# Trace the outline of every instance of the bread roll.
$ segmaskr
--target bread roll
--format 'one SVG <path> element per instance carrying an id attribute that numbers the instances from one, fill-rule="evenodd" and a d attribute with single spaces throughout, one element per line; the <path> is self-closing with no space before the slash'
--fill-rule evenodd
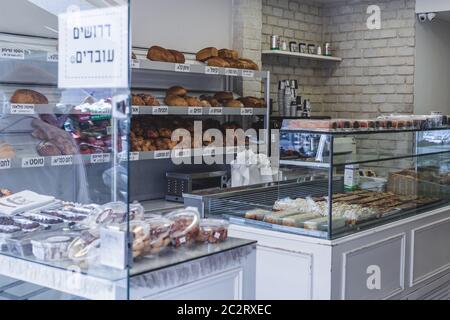
<path id="1" fill-rule="evenodd" d="M 202 106 L 202 104 L 200 100 L 196 97 L 185 97 L 185 99 L 188 105 L 192 107 Z"/>
<path id="2" fill-rule="evenodd" d="M 228 62 L 224 59 L 218 57 L 214 57 L 207 60 L 207 65 L 213 67 L 218 67 L 227 68 L 231 66 L 229 62 Z"/>
<path id="3" fill-rule="evenodd" d="M 47 104 L 49 103 L 47 98 L 42 94 L 36 91 L 27 89 L 20 89 L 15 91 L 10 100 L 11 103 L 18 104 Z"/>
<path id="4" fill-rule="evenodd" d="M 184 88 L 180 86 L 174 86 L 170 88 L 169 88 L 166 93 L 166 96 L 172 96 L 170 95 L 181 97 L 185 97 L 187 94 L 187 90 Z"/>
<path id="5" fill-rule="evenodd" d="M 169 49 L 168 51 L 175 57 L 175 62 L 178 63 L 184 64 L 186 60 L 184 54 L 178 51 Z"/>
<path id="6" fill-rule="evenodd" d="M 200 100 L 205 101 L 207 101 L 209 103 L 210 107 L 220 107 L 220 104 L 218 100 L 213 97 L 207 96 L 202 95 L 201 97 L 200 95 Z"/>
<path id="7" fill-rule="evenodd" d="M 227 91 L 223 92 L 219 92 L 214 95 L 214 97 L 218 102 L 222 102 L 228 100 L 233 100 L 234 98 L 234 96 L 232 92 L 228 92 Z"/>
<path id="8" fill-rule="evenodd" d="M 140 96 L 146 106 L 160 106 L 160 104 L 158 100 L 153 96 L 150 94 L 141 94 Z"/>
<path id="9" fill-rule="evenodd" d="M 177 96 L 173 95 L 170 95 L 166 97 L 164 101 L 167 106 L 172 106 L 187 107 L 188 105 L 187 101 L 182 97 Z"/>
<path id="10" fill-rule="evenodd" d="M 196 60 L 204 62 L 211 58 L 219 56 L 218 55 L 218 49 L 213 47 L 209 47 L 201 50 L 196 54 Z"/>
<path id="11" fill-rule="evenodd" d="M 200 102 L 202 107 L 212 107 L 211 103 L 207 100 L 201 100 Z"/>
<path id="12" fill-rule="evenodd" d="M 218 56 L 225 59 L 230 59 L 237 60 L 239 56 L 238 57 L 238 53 L 236 50 L 222 49 L 218 51 Z"/>
<path id="13" fill-rule="evenodd" d="M 245 106 L 238 100 L 228 100 L 223 103 L 225 107 L 236 108 L 242 108 Z"/>
<path id="14" fill-rule="evenodd" d="M 138 95 L 133 94 L 132 97 L 132 105 L 137 106 L 144 106 L 145 104 L 144 100 Z"/>
<path id="15" fill-rule="evenodd" d="M 159 137 L 164 138 L 168 138 L 170 139 L 172 135 L 172 130 L 171 130 L 167 128 L 160 128 L 158 132 L 159 132 Z"/>
<path id="16" fill-rule="evenodd" d="M 174 55 L 169 51 L 168 50 L 158 46 L 153 46 L 148 50 L 147 57 L 148 59 L 154 61 L 168 62 L 175 63 L 176 59 Z"/>

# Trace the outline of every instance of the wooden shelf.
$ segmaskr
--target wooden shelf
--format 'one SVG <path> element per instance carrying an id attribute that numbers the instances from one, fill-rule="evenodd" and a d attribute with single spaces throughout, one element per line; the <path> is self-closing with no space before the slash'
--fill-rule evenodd
<path id="1" fill-rule="evenodd" d="M 337 57 L 326 56 L 320 55 L 308 54 L 293 52 L 277 50 L 264 50 L 261 54 L 268 56 L 279 56 L 296 57 L 302 59 L 316 60 L 323 61 L 327 61 L 340 62 L 344 59 Z"/>

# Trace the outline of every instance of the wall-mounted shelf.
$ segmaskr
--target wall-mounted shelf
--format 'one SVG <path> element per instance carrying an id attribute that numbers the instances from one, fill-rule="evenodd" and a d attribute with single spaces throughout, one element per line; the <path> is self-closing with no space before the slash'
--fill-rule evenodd
<path id="1" fill-rule="evenodd" d="M 277 50 L 265 50 L 262 52 L 263 56 L 279 56 L 296 57 L 302 59 L 316 60 L 323 61 L 327 61 L 340 62 L 344 59 L 338 57 L 324 56 L 322 55 L 308 54 L 293 52 Z"/>
<path id="2" fill-rule="evenodd" d="M 231 115 L 250 116 L 259 115 L 263 116 L 267 115 L 267 108 L 240 108 L 220 107 L 216 108 L 208 107 L 184 107 L 162 106 L 155 107 L 147 106 L 132 106 L 132 115 L 178 115 L 201 116 L 214 116 Z"/>

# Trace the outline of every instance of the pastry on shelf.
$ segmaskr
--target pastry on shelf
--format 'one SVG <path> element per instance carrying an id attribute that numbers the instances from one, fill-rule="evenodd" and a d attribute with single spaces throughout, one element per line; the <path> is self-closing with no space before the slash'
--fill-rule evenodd
<path id="1" fill-rule="evenodd" d="M 226 91 L 222 91 L 224 92 L 218 92 L 214 95 L 214 99 L 221 103 L 225 101 L 233 100 L 234 98 L 234 96 L 232 92 Z"/>
<path id="2" fill-rule="evenodd" d="M 231 67 L 230 63 L 226 60 L 222 58 L 218 57 L 212 57 L 214 58 L 209 58 L 206 63 L 207 63 L 208 66 L 212 67 L 216 67 L 227 68 Z"/>
<path id="3" fill-rule="evenodd" d="M 170 106 L 181 107 L 188 107 L 188 103 L 185 98 L 179 96 L 173 95 L 167 95 L 164 101 L 166 105 Z"/>
<path id="4" fill-rule="evenodd" d="M 238 60 L 239 56 L 238 52 L 236 50 L 222 49 L 218 51 L 218 56 L 221 58 L 225 59 L 229 59 Z"/>
<path id="5" fill-rule="evenodd" d="M 135 106 L 144 106 L 145 104 L 145 103 L 141 96 L 140 96 L 136 94 L 132 94 L 132 105 Z"/>
<path id="6" fill-rule="evenodd" d="M 7 159 L 14 158 L 16 155 L 14 148 L 9 144 L 0 142 L 0 159 Z"/>
<path id="7" fill-rule="evenodd" d="M 245 97 L 243 97 L 236 99 L 238 100 L 243 103 L 243 104 L 245 107 L 254 108 L 264 108 L 265 106 L 265 100 L 263 99 L 258 98 L 249 96 Z"/>
<path id="8" fill-rule="evenodd" d="M 186 96 L 185 99 L 187 103 L 190 107 L 193 107 L 202 106 L 202 102 L 196 97 L 192 97 Z"/>
<path id="9" fill-rule="evenodd" d="M 20 89 L 15 91 L 10 99 L 10 102 L 14 104 L 48 104 L 49 102 L 47 98 L 42 94 L 36 91 L 28 89 Z"/>
<path id="10" fill-rule="evenodd" d="M 227 100 L 223 102 L 224 107 L 231 108 L 243 108 L 244 106 L 244 105 L 241 101 L 237 100 Z"/>
<path id="11" fill-rule="evenodd" d="M 168 49 L 169 53 L 171 53 L 175 59 L 176 64 L 177 63 L 184 64 L 186 62 L 184 54 L 176 50 L 170 49 Z"/>
<path id="12" fill-rule="evenodd" d="M 199 214 L 197 209 L 188 207 L 189 208 L 178 210 L 168 214 L 166 218 L 170 219 L 173 223 L 170 233 L 171 242 L 174 247 L 178 247 L 184 245 L 190 245 L 194 243 L 198 235 L 200 221 Z"/>
<path id="13" fill-rule="evenodd" d="M 152 46 L 148 51 L 147 55 L 147 59 L 154 61 L 165 62 L 176 63 L 176 57 L 168 50 L 159 46 Z"/>
<path id="14" fill-rule="evenodd" d="M 142 100 L 146 106 L 160 106 L 160 104 L 159 102 L 153 95 L 149 94 L 139 94 L 139 96 Z"/>

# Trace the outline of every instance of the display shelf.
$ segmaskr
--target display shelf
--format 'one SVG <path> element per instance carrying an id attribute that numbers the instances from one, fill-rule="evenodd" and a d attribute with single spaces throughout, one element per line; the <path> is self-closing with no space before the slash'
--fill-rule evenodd
<path id="1" fill-rule="evenodd" d="M 0 274 L 9 277 L 84 298 L 104 300 L 121 299 L 126 299 L 128 294 L 127 285 L 127 278 L 141 275 L 172 267 L 187 262 L 251 245 L 256 241 L 228 238 L 225 242 L 214 244 L 197 244 L 191 247 L 169 248 L 157 256 L 150 256 L 141 258 L 135 261 L 129 271 L 100 266 L 93 266 L 89 268 L 89 274 L 69 261 L 55 262 L 51 264 L 32 259 L 23 259 L 0 253 Z"/>
<path id="2" fill-rule="evenodd" d="M 313 54 L 309 54 L 294 52 L 285 51 L 277 50 L 265 50 L 261 53 L 266 56 L 279 56 L 294 57 L 302 59 L 324 61 L 341 62 L 343 59 L 339 57 L 326 56 Z"/>
<path id="3" fill-rule="evenodd" d="M 209 147 L 198 149 L 187 149 L 169 150 L 165 150 L 145 152 L 131 152 L 129 161 L 154 160 L 166 159 L 175 158 L 188 158 L 194 156 L 208 156 L 217 155 L 232 154 L 236 154 L 238 150 L 238 147 L 215 148 Z"/>
<path id="4" fill-rule="evenodd" d="M 267 115 L 267 108 L 239 108 L 219 107 L 215 108 L 211 107 L 184 107 L 162 106 L 158 106 L 154 107 L 150 106 L 132 106 L 132 115 L 178 115 L 201 116 L 211 116 L 234 115 L 246 116 L 261 115 Z"/>
<path id="5" fill-rule="evenodd" d="M 147 60 L 132 60 L 132 68 L 133 72 L 140 71 L 156 71 L 175 72 L 189 74 L 216 75 L 214 76 L 227 76 L 236 77 L 265 79 L 269 77 L 269 73 L 265 71 L 257 71 L 253 70 L 229 68 L 209 67 L 199 62 L 190 64 L 189 63 L 181 64 L 163 62 L 159 62 Z"/>
<path id="6" fill-rule="evenodd" d="M 304 129 L 284 127 L 280 130 L 292 133 L 294 132 L 303 133 L 323 135 L 338 136 L 361 135 L 374 134 L 397 133 L 425 132 L 432 131 L 437 131 L 446 130 L 450 129 L 450 126 L 441 126 L 441 127 L 422 129 L 413 128 L 395 129 Z"/>
<path id="7" fill-rule="evenodd" d="M 111 116 L 111 108 L 106 108 L 98 110 L 84 110 L 86 111 L 77 110 L 75 105 L 67 104 L 24 104 L 6 103 L 3 108 L 2 114 L 23 115 L 44 114 L 59 114 L 82 115 L 92 115 Z"/>

